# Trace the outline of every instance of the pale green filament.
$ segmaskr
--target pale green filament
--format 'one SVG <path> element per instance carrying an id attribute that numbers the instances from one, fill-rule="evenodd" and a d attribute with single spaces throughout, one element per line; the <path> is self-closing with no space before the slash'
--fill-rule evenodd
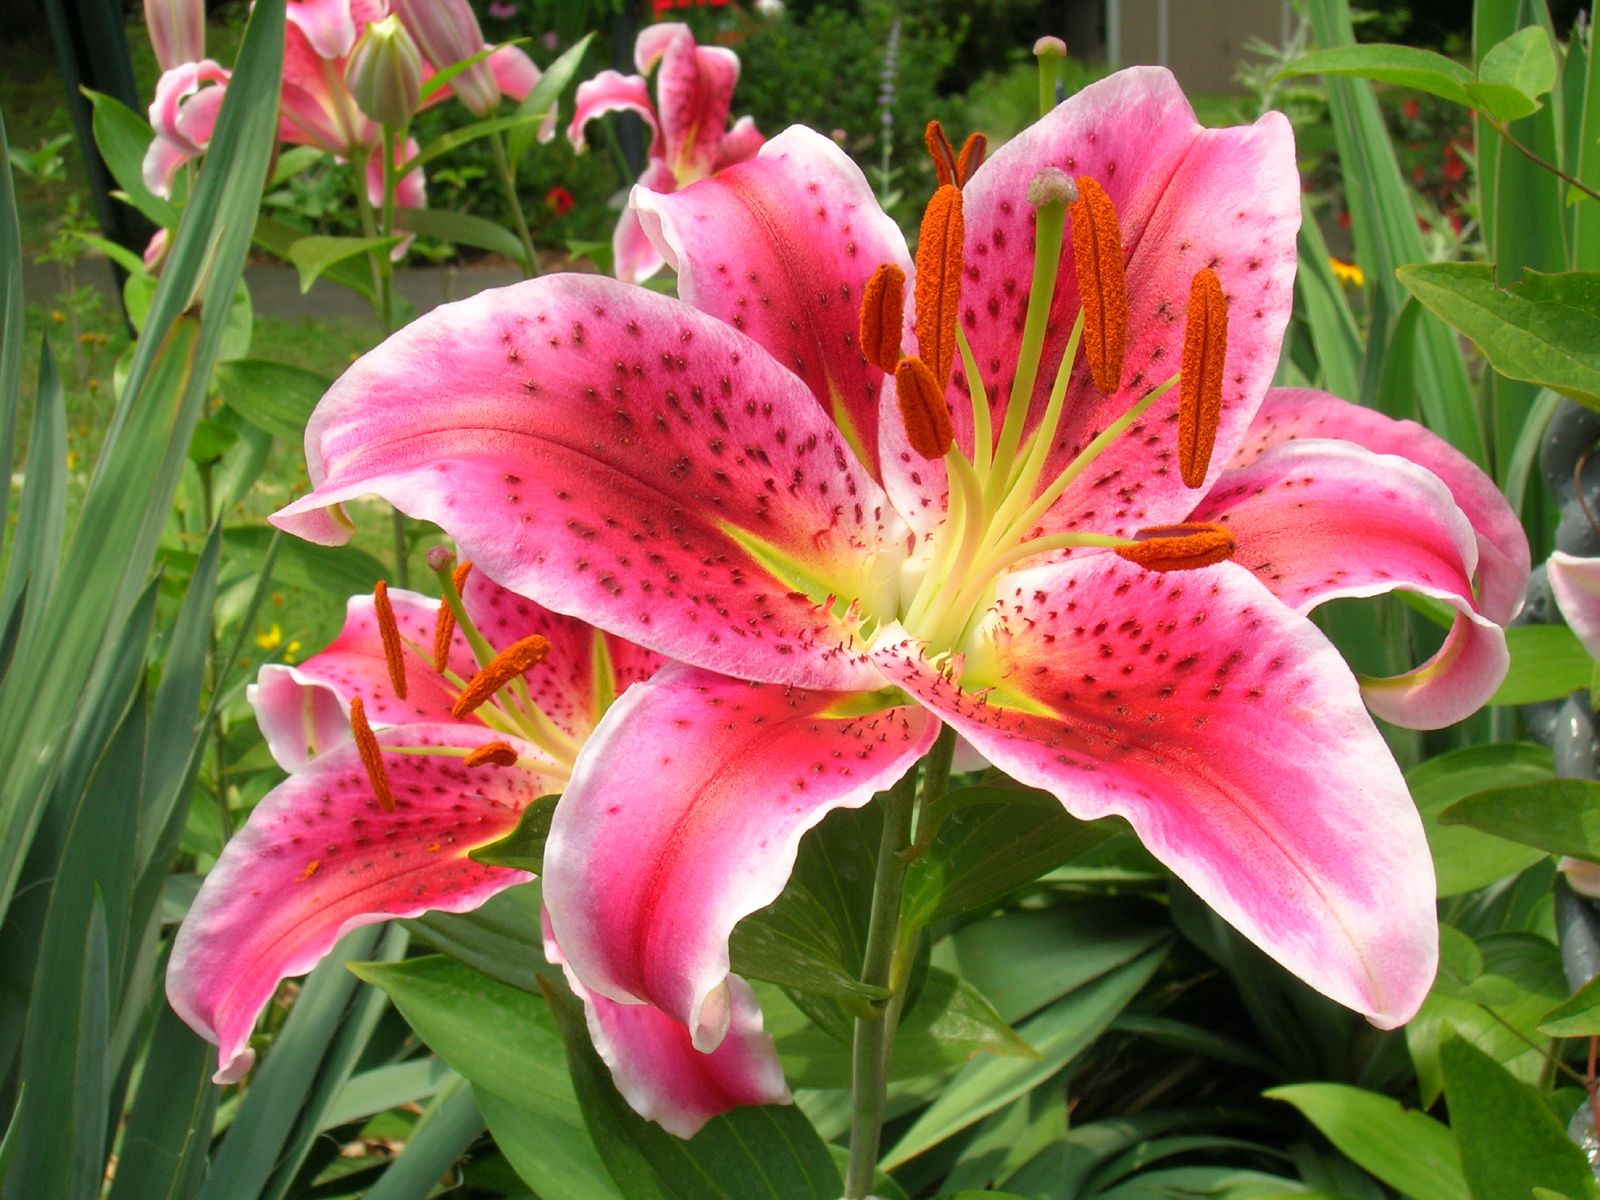
<path id="1" fill-rule="evenodd" d="M 979 478 L 987 478 L 993 449 L 989 400 L 968 339 L 959 322 L 956 327 L 956 340 L 967 382 L 972 411 L 973 444 L 974 452 L 972 463 Z"/>
<path id="2" fill-rule="evenodd" d="M 986 522 L 981 484 L 974 468 L 953 444 L 944 459 L 949 480 L 949 505 L 941 536 L 936 537 L 934 557 L 904 618 L 914 622 L 934 600 L 938 581 L 958 575 L 980 545 Z"/>
<path id="3" fill-rule="evenodd" d="M 447 757 L 466 758 L 480 747 L 444 746 L 400 746 L 384 745 L 382 749 L 384 754 L 401 754 L 424 757 Z M 564 779 L 570 778 L 570 767 L 565 763 L 551 763 L 530 761 L 519 755 L 516 765 L 539 773 Z"/>

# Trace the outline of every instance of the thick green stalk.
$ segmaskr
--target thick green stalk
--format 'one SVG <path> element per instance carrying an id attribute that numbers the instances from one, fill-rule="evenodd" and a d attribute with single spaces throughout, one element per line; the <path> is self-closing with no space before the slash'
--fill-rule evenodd
<path id="1" fill-rule="evenodd" d="M 526 259 L 526 273 L 529 278 L 537 277 L 540 273 L 536 251 L 519 199 L 515 178 L 501 133 L 497 129 L 489 138 L 498 175 L 515 223 L 516 230 Z"/>
<path id="2" fill-rule="evenodd" d="M 912 770 L 884 796 L 885 811 L 861 981 L 871 986 L 890 989 L 891 995 L 873 1018 L 858 1018 L 855 1025 L 852 1073 L 853 1113 L 848 1163 L 843 1200 L 865 1200 L 873 1185 L 885 1108 L 888 1073 L 894 1038 L 905 997 L 905 977 L 909 968 L 911 939 L 902 927 L 901 912 L 907 863 L 906 852 L 913 843 L 918 770 Z M 922 764 L 924 806 L 942 793 L 947 783 L 954 749 L 954 731 L 946 726 Z"/>
<path id="3" fill-rule="evenodd" d="M 397 181 L 394 170 L 392 135 L 385 131 L 382 145 L 384 190 L 380 223 L 367 196 L 362 172 L 357 171 L 354 190 L 364 235 L 369 238 L 393 234 L 394 200 Z M 386 338 L 395 331 L 396 325 L 392 263 L 387 249 L 368 250 L 374 285 L 374 310 Z M 406 517 L 396 509 L 390 513 L 395 564 L 395 584 L 403 589 L 409 587 L 409 576 Z"/>

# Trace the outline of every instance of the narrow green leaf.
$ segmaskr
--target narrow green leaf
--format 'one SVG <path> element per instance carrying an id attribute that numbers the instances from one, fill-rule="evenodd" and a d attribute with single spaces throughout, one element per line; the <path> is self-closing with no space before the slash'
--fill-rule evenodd
<path id="1" fill-rule="evenodd" d="M 475 861 L 489 865 L 524 870 L 537 875 L 543 875 L 543 853 L 559 795 L 552 794 L 538 798 L 524 808 L 514 829 L 504 837 L 469 852 L 468 857 Z"/>
<path id="2" fill-rule="evenodd" d="M 456 77 L 476 64 L 485 60 L 494 51 L 495 47 L 485 46 L 482 50 L 469 57 L 449 65 L 435 72 L 423 81 L 420 92 L 421 99 L 425 101 L 434 95 Z M 514 44 L 522 39 L 517 39 L 505 44 Z"/>
<path id="3" fill-rule="evenodd" d="M 564 1120 L 520 1106 L 483 1088 L 473 1087 L 474 1098 L 500 1151 L 525 1183 L 536 1190 L 539 1200 L 622 1200 L 590 1138 L 574 1099 L 570 1113 Z"/>
<path id="4" fill-rule="evenodd" d="M 1468 1200 L 1469 1195 L 1462 1170 L 1461 1155 L 1449 1128 L 1422 1112 L 1405 1108 L 1388 1096 L 1338 1083 L 1288 1085 L 1267 1090 L 1264 1096 L 1292 1104 L 1345 1155 L 1386 1184 L 1414 1200 Z"/>
<path id="5" fill-rule="evenodd" d="M 298 269 L 301 294 L 306 293 L 321 275 L 336 264 L 362 256 L 373 254 L 386 254 L 403 240 L 402 236 L 358 237 L 313 235 L 300 238 L 287 247 L 287 259 Z"/>
<path id="6" fill-rule="evenodd" d="M 1581 1150 L 1567 1138 L 1565 1130 L 1535 1092 L 1512 1077 L 1490 1057 L 1462 1038 L 1448 1038 L 1441 1047 L 1444 1089 L 1466 1179 L 1473 1200 L 1498 1200 L 1530 1194 L 1532 1187 L 1547 1187 L 1573 1198 L 1600 1196 L 1600 1191 Z"/>
<path id="7" fill-rule="evenodd" d="M 556 109 L 560 98 L 576 75 L 595 35 L 591 32 L 583 37 L 560 56 L 544 71 L 540 80 L 518 106 L 518 115 L 542 114 Z M 519 163 L 530 147 L 538 131 L 538 126 L 531 124 L 515 128 L 508 137 L 508 154 L 513 165 Z"/>
<path id="8" fill-rule="evenodd" d="M 1600 408 L 1600 272 L 1576 272 L 1553 275 L 1525 272 L 1521 282 L 1510 287 L 1497 286 L 1492 263 L 1440 263 L 1408 266 L 1401 269 L 1398 277 L 1419 301 L 1477 344 L 1496 370 L 1511 378 L 1545 386 L 1591 407 Z"/>
<path id="9" fill-rule="evenodd" d="M 1329 75 L 1355 77 L 1407 87 L 1432 94 L 1466 107 L 1473 106 L 1464 86 L 1473 79 L 1473 73 L 1453 60 L 1431 51 L 1393 44 L 1364 44 L 1333 47 L 1311 52 L 1298 57 L 1279 73 L 1279 78 L 1312 75 Z"/>
<path id="10" fill-rule="evenodd" d="M 1164 945 L 1100 977 L 1062 998 L 1018 1028 L 1018 1034 L 1040 1055 L 1036 1061 L 1013 1058 L 984 1058 L 969 1064 L 957 1073 L 880 1161 L 884 1169 L 892 1169 L 936 1145 L 1053 1076 L 1093 1042 L 1148 982 L 1167 954 Z"/>
<path id="11" fill-rule="evenodd" d="M 842 1182 L 827 1148 L 802 1112 L 794 1106 L 739 1107 L 712 1119 L 687 1142 L 636 1115 L 614 1088 L 608 1071 L 591 1045 L 580 1003 L 551 989 L 546 993 L 565 1047 L 573 1083 L 585 1120 L 619 1189 L 628 1200 L 837 1200 Z"/>
<path id="12" fill-rule="evenodd" d="M 424 1056 L 361 1071 L 345 1082 L 332 1103 L 322 1115 L 322 1129 L 328 1130 L 365 1119 L 388 1109 L 430 1099 L 443 1088 L 462 1082 L 459 1076 L 440 1060 L 431 1056 Z"/>
<path id="13" fill-rule="evenodd" d="M 70 235 L 75 239 L 110 259 L 130 275 L 149 275 L 149 270 L 145 264 L 141 255 L 103 236 L 82 230 L 69 230 Z"/>
<path id="14" fill-rule="evenodd" d="M 156 1023 L 121 1146 L 108 1200 L 186 1200 L 196 1193 L 204 1169 L 219 1089 L 210 1082 L 216 1050 L 192 1031 L 165 1003 L 158 1003 Z"/>
<path id="15" fill-rule="evenodd" d="M 316 373 L 296 366 L 263 360 L 242 359 L 219 364 L 216 373 L 217 385 L 225 404 L 255 426 L 293 446 L 301 444 L 310 414 L 328 387 L 328 381 Z"/>
<path id="16" fill-rule="evenodd" d="M 517 129 L 521 127 L 536 128 L 543 118 L 543 113 L 517 114 L 509 116 L 492 118 L 454 129 L 436 138 L 423 148 L 420 153 L 403 164 L 401 168 L 402 174 L 471 142 L 494 133 Z"/>
<path id="17" fill-rule="evenodd" d="M 1563 698 L 1573 691 L 1587 686 L 1592 662 L 1582 644 L 1567 626 L 1562 625 L 1509 627 L 1506 632 L 1511 661 L 1507 676 L 1487 703 L 1500 706 L 1528 704 Z"/>
<path id="18" fill-rule="evenodd" d="M 522 262 L 523 254 L 521 243 L 513 233 L 501 223 L 466 213 L 426 208 L 398 208 L 396 212 L 396 223 L 399 228 L 433 239 L 480 249 Z"/>
<path id="19" fill-rule="evenodd" d="M 24 306 L 20 233 L 14 188 L 8 159 L 7 165 L 0 168 L 0 462 L 8 465 L 13 462 L 15 430 L 20 401 Z M 10 486 L 0 491 L 0 551 L 5 545 Z M 0 116 L 0 150 L 7 147 L 4 120 Z"/>
<path id="20" fill-rule="evenodd" d="M 4 1135 L 0 1140 L 0 1190 L 3 1190 L 17 1145 L 17 1134 L 20 1124 L 20 1114 L 27 1099 L 26 1088 L 22 1086 L 18 1092 L 13 1110 Z"/>
<path id="21" fill-rule="evenodd" d="M 404 1150 L 396 1157 L 373 1188 L 365 1194 L 364 1200 L 425 1200 L 435 1192 L 439 1182 L 465 1154 L 468 1148 L 484 1129 L 485 1122 L 476 1105 L 471 1087 L 458 1079 L 438 1095 L 425 1111 L 406 1142 Z"/>
<path id="22" fill-rule="evenodd" d="M 1600 781 L 1573 779 L 1551 779 L 1541 782 L 1481 791 L 1456 803 L 1441 814 L 1443 824 L 1462 824 L 1554 854 L 1569 855 L 1600 863 Z"/>
<path id="23" fill-rule="evenodd" d="M 1581 103 L 1569 106 L 1566 114 L 1573 151 L 1567 159 L 1569 173 L 1590 188 L 1600 190 L 1600 57 L 1592 44 L 1586 49 L 1568 48 L 1569 62 L 1577 55 L 1582 55 L 1583 78 Z M 1600 202 L 1578 203 L 1572 210 L 1573 229 L 1571 267 L 1586 271 L 1600 270 Z"/>
<path id="24" fill-rule="evenodd" d="M 224 535 L 232 563 L 255 561 L 265 555 L 273 544 L 277 546 L 275 577 L 281 585 L 305 590 L 322 591 L 340 598 L 371 591 L 378 580 L 388 577 L 389 568 L 372 555 L 350 546 L 332 547 L 319 546 L 294 538 L 278 540 L 276 530 L 258 525 L 227 526 Z"/>
<path id="25" fill-rule="evenodd" d="M 8 621 L 26 588 L 30 604 L 37 609 L 47 605 L 54 588 L 64 533 L 66 497 L 66 418 L 62 386 L 47 339 L 41 338 L 38 387 L 15 535 L 0 594 L 0 621 Z"/>
<path id="26" fill-rule="evenodd" d="M 1600 1037 L 1600 977 L 1596 977 L 1583 986 L 1571 997 L 1550 1011 L 1539 1023 L 1538 1030 L 1551 1037 Z"/>

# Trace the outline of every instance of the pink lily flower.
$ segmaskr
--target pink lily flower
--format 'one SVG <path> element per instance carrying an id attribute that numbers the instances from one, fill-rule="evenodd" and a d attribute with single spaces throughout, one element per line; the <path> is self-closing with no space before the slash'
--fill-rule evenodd
<path id="1" fill-rule="evenodd" d="M 585 125 L 606 112 L 628 110 L 638 113 L 650 127 L 652 138 L 646 167 L 637 184 L 654 192 L 671 193 L 736 163 L 747 161 L 755 155 L 765 140 L 747 115 L 728 128 L 732 96 L 741 69 L 737 54 L 725 48 L 696 46 L 691 29 L 683 23 L 664 23 L 647 26 L 636 39 L 635 60 L 639 74 L 627 76 L 609 68 L 579 86 L 568 136 L 576 153 L 586 151 Z M 631 205 L 620 218 L 613 237 L 615 275 L 626 282 L 641 282 L 659 271 L 665 260 L 643 230 Z M 660 62 L 657 86 L 659 105 L 651 101 L 645 77 Z"/>
<path id="2" fill-rule="evenodd" d="M 1268 390 L 1291 305 L 1300 204 L 1291 128 L 1278 113 L 1247 127 L 1204 130 L 1166 70 L 1136 67 L 1090 86 L 934 196 L 918 253 L 914 320 L 901 320 L 910 255 L 858 168 L 827 138 L 797 127 L 766 143 L 759 156 L 672 195 L 635 188 L 640 223 L 678 273 L 681 302 L 593 277 L 549 277 L 435 310 L 353 365 L 323 400 L 306 431 L 312 491 L 274 516 L 283 529 L 331 545 L 349 537 L 338 504 L 368 493 L 448 530 L 501 585 L 679 659 L 612 707 L 576 762 L 546 849 L 545 901 L 569 966 L 595 994 L 661 1007 L 710 1051 L 733 1028 L 727 938 L 736 922 L 780 893 L 805 828 L 899 778 L 946 723 L 994 765 L 1085 819 L 1115 814 L 1217 912 L 1303 980 L 1387 1029 L 1410 1019 L 1430 986 L 1438 955 L 1431 858 L 1403 778 L 1367 711 L 1420 728 L 1459 720 L 1489 697 L 1508 664 L 1501 625 L 1518 607 L 1530 564 L 1521 528 L 1486 477 L 1436 436 L 1317 393 Z M 1306 615 L 1323 601 L 1398 588 L 1438 597 L 1458 614 L 1441 652 L 1396 680 L 1359 680 Z"/>
<path id="3" fill-rule="evenodd" d="M 1592 657 L 1600 659 L 1600 558 L 1584 558 L 1557 551 L 1550 556 L 1547 570 L 1550 586 L 1562 615 Z"/>
<path id="4" fill-rule="evenodd" d="M 158 65 L 165 71 L 203 59 L 205 40 L 205 0 L 144 0 L 144 9 L 149 35 Z"/>
<path id="5" fill-rule="evenodd" d="M 500 891 L 533 878 L 526 872 L 475 863 L 468 852 L 510 833 L 527 803 L 563 788 L 578 748 L 612 698 L 656 672 L 662 662 L 654 653 L 540 608 L 472 572 L 461 591 L 470 631 L 445 620 L 441 661 L 440 605 L 418 594 L 398 591 L 351 599 L 344 630 L 327 649 L 295 666 L 266 665 L 249 693 L 269 748 L 291 776 L 266 796 L 219 857 L 177 935 L 167 977 L 168 999 L 187 1023 L 219 1048 L 218 1084 L 236 1081 L 254 1064 L 249 1033 L 282 979 L 309 971 L 348 930 L 383 920 L 434 911 L 469 912 Z M 619 1005 L 579 987 L 595 1043 L 623 1093 L 644 1115 L 687 1138 L 712 1116 L 735 1105 L 788 1102 L 788 1092 L 753 995 L 741 981 L 732 984 L 735 1034 L 710 1058 L 693 1050 L 685 1027 L 648 1007 Z M 497 690 L 469 712 L 461 696 L 499 681 Z M 406 681 L 402 699 L 394 683 L 396 669 Z M 546 931 L 551 961 L 562 961 Z"/>
<path id="6" fill-rule="evenodd" d="M 142 163 L 143 181 L 152 193 L 163 198 L 170 198 L 172 178 L 184 163 L 204 153 L 208 147 L 231 73 L 213 60 L 204 59 L 167 69 L 158 80 L 149 115 L 155 135 Z"/>

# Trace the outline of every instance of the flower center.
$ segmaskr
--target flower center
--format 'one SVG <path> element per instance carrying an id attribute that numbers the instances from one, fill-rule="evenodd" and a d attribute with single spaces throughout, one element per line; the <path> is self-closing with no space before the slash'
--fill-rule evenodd
<path id="1" fill-rule="evenodd" d="M 1047 168 L 1032 181 L 1026 198 L 1036 212 L 1034 264 L 1017 361 L 1001 429 L 990 428 L 990 404 L 958 314 L 963 270 L 962 170 L 935 122 L 927 139 L 942 181 L 925 211 L 916 261 L 916 357 L 899 357 L 898 271 L 882 267 L 864 294 L 860 341 L 873 362 L 894 374 L 901 418 L 912 449 L 927 460 L 943 459 L 950 486 L 946 516 L 908 564 L 901 586 L 900 620 L 937 654 L 963 645 L 992 601 L 1000 574 L 1035 556 L 1086 547 L 1108 548 L 1148 569 L 1164 571 L 1204 567 L 1230 558 L 1234 543 L 1226 531 L 1211 525 L 1168 526 L 1123 536 L 1089 530 L 1040 533 L 1040 520 L 1070 486 L 1168 391 L 1180 385 L 1177 455 L 1182 479 L 1192 488 L 1206 480 L 1220 415 L 1228 311 L 1220 279 L 1204 268 L 1192 280 L 1180 371 L 1144 393 L 1052 476 L 1046 474 L 1080 349 L 1088 381 L 1105 397 L 1119 392 L 1128 337 L 1128 304 L 1121 234 L 1114 202 L 1096 179 Z M 1080 307 L 1042 412 L 1032 431 L 1023 436 L 1041 367 L 1069 217 Z M 955 355 L 960 354 L 971 400 L 972 449 L 970 457 L 957 445 L 945 396 Z"/>

